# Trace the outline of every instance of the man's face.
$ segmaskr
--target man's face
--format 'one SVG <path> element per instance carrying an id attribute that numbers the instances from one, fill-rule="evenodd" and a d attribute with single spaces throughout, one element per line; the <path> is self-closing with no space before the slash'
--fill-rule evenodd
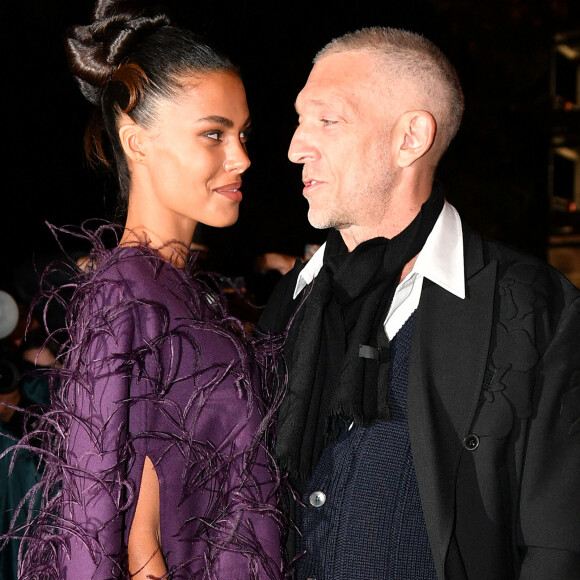
<path id="1" fill-rule="evenodd" d="M 327 55 L 317 62 L 296 101 L 299 123 L 289 148 L 289 157 L 292 162 L 303 164 L 304 195 L 309 203 L 308 221 L 316 228 L 333 227 L 343 231 L 352 228 L 371 232 L 385 215 L 396 176 L 396 166 L 392 157 L 390 141 L 392 120 L 392 103 L 384 97 L 389 93 L 374 68 L 373 56 L 358 52 L 348 52 Z"/>

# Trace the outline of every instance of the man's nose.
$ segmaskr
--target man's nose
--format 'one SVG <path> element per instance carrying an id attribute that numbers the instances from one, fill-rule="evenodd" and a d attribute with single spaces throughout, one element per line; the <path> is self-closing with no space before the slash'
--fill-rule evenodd
<path id="1" fill-rule="evenodd" d="M 291 141 L 289 148 L 288 155 L 289 160 L 294 163 L 304 163 L 316 157 L 316 149 L 313 144 L 311 137 L 307 131 L 303 127 L 299 125 L 296 129 Z"/>

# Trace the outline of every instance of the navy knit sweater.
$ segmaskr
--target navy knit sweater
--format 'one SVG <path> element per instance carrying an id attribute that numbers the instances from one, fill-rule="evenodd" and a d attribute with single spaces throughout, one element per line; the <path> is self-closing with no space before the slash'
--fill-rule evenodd
<path id="1" fill-rule="evenodd" d="M 409 439 L 406 403 L 410 346 L 415 316 L 413 314 L 391 342 L 391 367 L 389 373 L 388 397 L 391 419 L 368 427 L 345 428 L 341 436 L 325 449 L 303 496 L 304 506 L 297 507 L 297 524 L 303 535 L 297 541 L 298 554 L 304 552 L 297 565 L 297 579 L 336 580 L 436 580 L 436 575 L 421 506 Z"/>

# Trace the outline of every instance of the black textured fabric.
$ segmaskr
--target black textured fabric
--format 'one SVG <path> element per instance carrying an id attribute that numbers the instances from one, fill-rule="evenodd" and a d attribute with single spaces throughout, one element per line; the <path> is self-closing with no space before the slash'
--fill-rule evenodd
<path id="1" fill-rule="evenodd" d="M 297 579 L 314 578 L 322 580 L 436 580 L 436 575 L 421 504 L 410 445 L 407 417 L 407 391 L 409 356 L 415 316 L 413 315 L 392 340 L 392 363 L 390 372 L 388 393 L 391 416 L 390 421 L 379 421 L 368 427 L 345 428 L 338 438 L 325 449 L 302 498 L 302 503 L 297 506 L 298 526 L 302 533 L 298 541 L 298 553 L 302 554 L 297 563 Z M 310 493 L 323 492 L 326 498 L 324 504 L 317 507 L 310 504 Z"/>
<path id="2" fill-rule="evenodd" d="M 285 348 L 285 355 L 291 370 L 288 389 L 279 412 L 276 448 L 277 459 L 288 471 L 295 485 L 300 489 L 309 477 L 325 446 L 337 436 L 346 421 L 354 420 L 357 425 L 369 425 L 377 419 L 387 419 L 389 414 L 387 402 L 383 363 L 388 361 L 388 343 L 384 334 L 383 323 L 403 268 L 421 250 L 441 211 L 444 201 L 443 189 L 436 184 L 429 198 L 411 224 L 393 239 L 377 238 L 366 241 L 349 253 L 338 230 L 330 230 L 324 256 L 324 264 L 312 285 L 311 290 L 290 326 Z M 360 353 L 360 346 L 367 346 L 378 355 L 369 359 L 368 353 Z"/>

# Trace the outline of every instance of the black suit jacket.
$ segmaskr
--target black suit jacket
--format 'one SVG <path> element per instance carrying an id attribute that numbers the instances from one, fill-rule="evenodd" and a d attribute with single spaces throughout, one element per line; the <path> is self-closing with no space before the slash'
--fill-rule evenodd
<path id="1" fill-rule="evenodd" d="M 580 579 L 580 291 L 555 270 L 543 262 L 483 238 L 464 225 L 466 299 L 461 299 L 425 279 L 416 320 L 411 352 L 408 393 L 409 430 L 414 461 L 429 538 L 439 578 L 456 580 L 549 579 L 567 580 Z M 291 299 L 300 265 L 279 283 L 260 322 L 261 328 L 281 331 L 299 301 Z"/>

